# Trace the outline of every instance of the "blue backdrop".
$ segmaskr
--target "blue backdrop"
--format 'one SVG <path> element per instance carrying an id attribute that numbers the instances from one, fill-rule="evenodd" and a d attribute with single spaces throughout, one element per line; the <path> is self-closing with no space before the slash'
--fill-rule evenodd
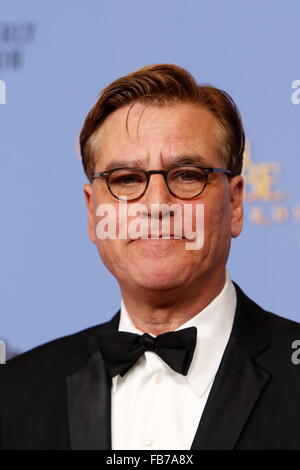
<path id="1" fill-rule="evenodd" d="M 239 283 L 246 293 L 264 307 L 283 316 L 300 321 L 298 302 L 300 246 L 300 160 L 299 156 L 300 86 L 299 58 L 300 54 L 299 27 L 300 1 L 187 0 L 153 0 L 149 2 L 138 0 L 82 1 L 0 0 L 0 150 L 1 172 L 0 196 L 1 206 L 0 337 L 6 341 L 10 356 L 50 340 L 107 320 L 119 309 L 120 296 L 117 284 L 99 259 L 95 246 L 88 239 L 82 186 L 86 181 L 81 166 L 77 141 L 84 117 L 96 100 L 101 89 L 116 78 L 147 64 L 165 62 L 175 63 L 188 69 L 199 82 L 210 83 L 229 92 L 237 103 L 243 117 L 247 138 L 244 173 L 247 184 L 245 196 L 246 217 L 243 234 L 233 241 L 229 266 L 232 279 Z"/>

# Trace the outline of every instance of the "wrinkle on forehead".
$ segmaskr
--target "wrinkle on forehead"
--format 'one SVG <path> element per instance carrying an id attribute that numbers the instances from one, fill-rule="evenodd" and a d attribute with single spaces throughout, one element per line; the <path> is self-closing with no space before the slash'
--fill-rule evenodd
<path id="1" fill-rule="evenodd" d="M 106 135 L 106 129 L 109 132 L 114 129 L 122 131 L 122 126 L 127 137 L 133 144 L 136 138 L 138 142 L 140 138 L 139 129 L 143 129 L 147 131 L 162 128 L 162 122 L 156 126 L 152 118 L 158 108 L 171 109 L 172 106 L 189 105 L 191 111 L 198 108 L 202 113 L 203 118 L 206 123 L 208 137 L 214 149 L 217 153 L 223 153 L 221 146 L 224 141 L 224 129 L 213 114 L 203 106 L 199 104 L 184 102 L 178 102 L 160 105 L 153 105 L 150 101 L 147 103 L 136 101 L 128 105 L 122 106 L 108 115 L 99 128 L 90 138 L 90 144 L 94 157 L 94 161 L 98 160 L 101 156 L 101 145 Z M 181 116 L 178 120 L 178 126 L 180 130 L 180 122 Z M 124 114 L 125 108 L 128 108 L 125 116 Z M 176 109 L 173 114 L 176 115 Z M 168 126 L 168 122 L 166 122 L 166 127 Z M 124 128 L 122 125 L 124 122 Z"/>

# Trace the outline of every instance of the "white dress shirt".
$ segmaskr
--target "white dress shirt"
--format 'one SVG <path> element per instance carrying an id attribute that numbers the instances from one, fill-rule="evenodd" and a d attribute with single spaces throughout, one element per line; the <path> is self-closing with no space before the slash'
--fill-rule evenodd
<path id="1" fill-rule="evenodd" d="M 154 352 L 146 351 L 124 377 L 118 376 L 114 377 L 112 383 L 112 450 L 189 450 L 191 446 L 212 385 L 232 329 L 236 306 L 236 291 L 226 271 L 226 282 L 220 294 L 207 306 L 188 321 L 180 326 L 179 329 L 195 326 L 197 330 L 197 342 L 192 361 L 187 376 L 183 375 L 174 371 Z M 122 298 L 119 331 L 126 331 L 140 334 L 144 333 L 135 327 L 126 309 Z"/>

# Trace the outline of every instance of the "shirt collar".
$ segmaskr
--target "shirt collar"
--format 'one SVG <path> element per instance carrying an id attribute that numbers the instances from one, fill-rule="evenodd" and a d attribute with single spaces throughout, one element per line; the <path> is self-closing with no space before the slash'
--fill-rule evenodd
<path id="1" fill-rule="evenodd" d="M 214 378 L 217 371 L 230 335 L 234 319 L 237 301 L 235 288 L 226 269 L 226 278 L 224 286 L 222 290 L 213 300 L 213 301 L 189 320 L 180 326 L 177 330 L 194 326 L 197 328 L 197 342 L 192 361 L 186 378 L 195 393 L 201 398 L 209 388 Z M 121 300 L 121 310 L 119 326 L 119 331 L 125 331 L 140 334 L 144 333 L 137 329 L 133 323 L 122 299 Z M 113 378 L 112 386 L 115 391 L 119 375 Z"/>

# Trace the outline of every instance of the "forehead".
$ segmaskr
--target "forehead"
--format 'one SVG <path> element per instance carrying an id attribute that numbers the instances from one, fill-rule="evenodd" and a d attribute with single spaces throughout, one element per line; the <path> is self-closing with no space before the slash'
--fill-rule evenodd
<path id="1" fill-rule="evenodd" d="M 216 118 L 211 112 L 200 105 L 188 103 L 178 103 L 161 106 L 147 106 L 141 103 L 135 103 L 131 110 L 129 105 L 123 106 L 109 115 L 98 130 L 94 134 L 92 143 L 95 163 L 101 162 L 101 167 L 115 160 L 129 159 L 146 161 L 151 160 L 168 160 L 184 155 L 201 155 L 208 163 L 213 164 L 220 159 L 218 149 L 221 136 L 220 127 Z"/>

